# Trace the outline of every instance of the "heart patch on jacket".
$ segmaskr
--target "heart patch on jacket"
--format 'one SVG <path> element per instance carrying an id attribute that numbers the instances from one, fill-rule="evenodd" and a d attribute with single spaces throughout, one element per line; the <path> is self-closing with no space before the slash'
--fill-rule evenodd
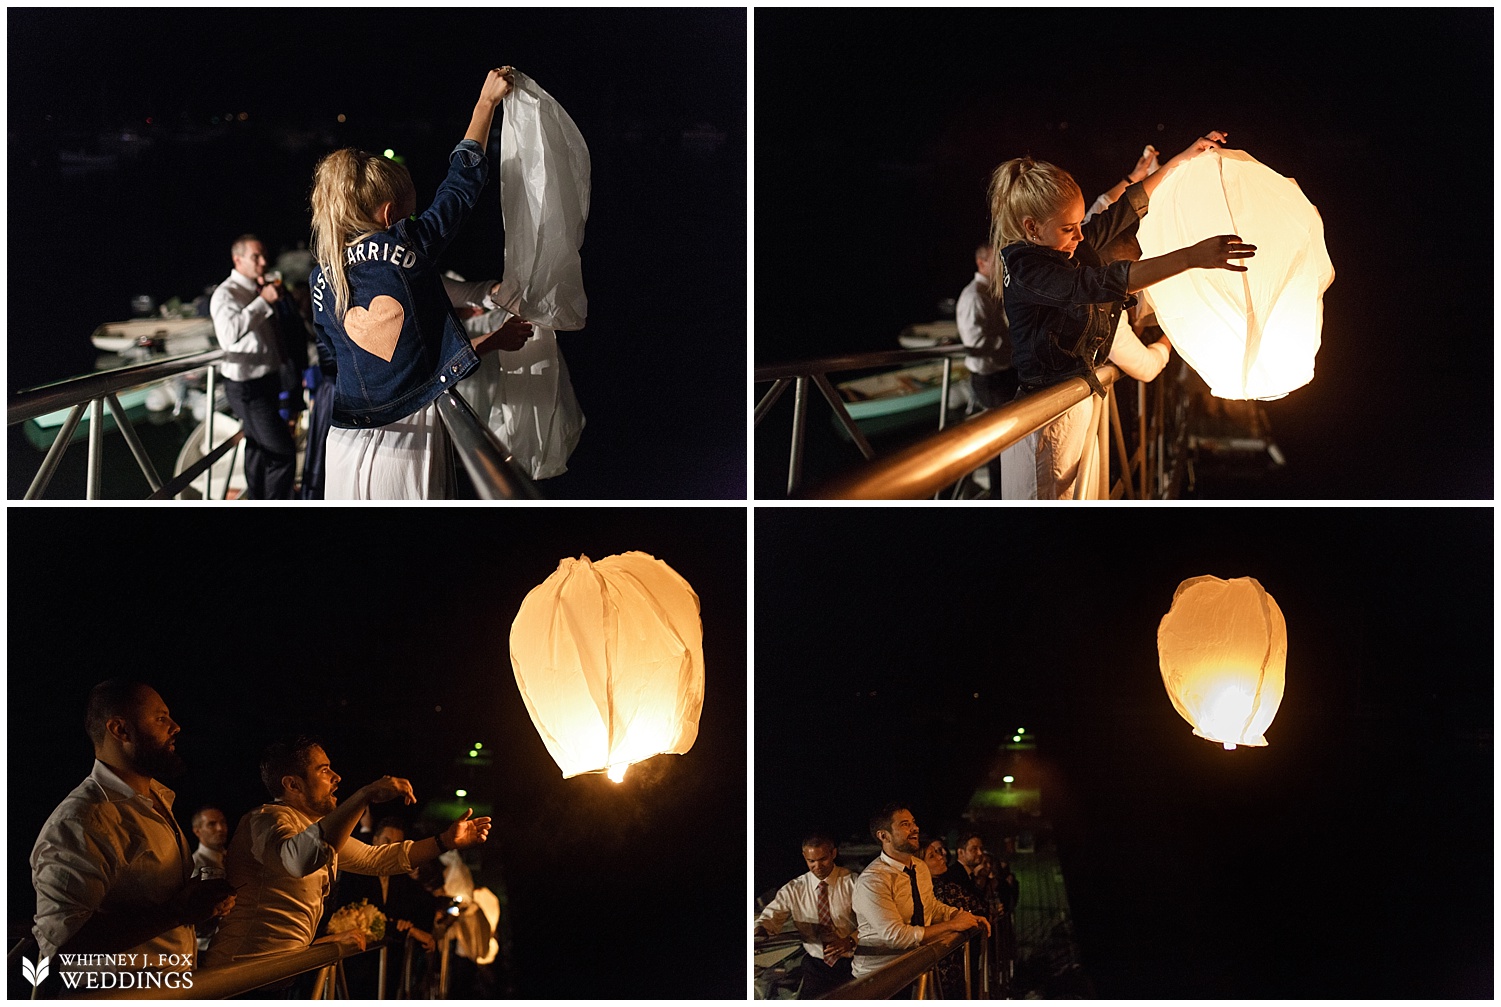
<path id="1" fill-rule="evenodd" d="M 404 323 L 404 308 L 398 300 L 386 295 L 376 295 L 369 307 L 353 306 L 345 313 L 344 328 L 351 339 L 358 347 L 388 362 L 392 359 Z"/>

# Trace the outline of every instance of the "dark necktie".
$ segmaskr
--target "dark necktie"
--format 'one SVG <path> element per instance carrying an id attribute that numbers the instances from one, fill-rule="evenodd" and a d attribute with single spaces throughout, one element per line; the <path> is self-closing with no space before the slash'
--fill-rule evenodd
<path id="1" fill-rule="evenodd" d="M 915 926 L 924 926 L 924 920 L 922 904 L 916 875 L 915 866 L 909 866 L 905 870 L 910 882 L 913 905 L 913 910 L 910 925 Z"/>
<path id="2" fill-rule="evenodd" d="M 820 927 L 824 944 L 833 939 L 837 936 L 832 917 L 827 883 L 821 880 L 818 887 L 817 906 Z M 826 960 L 826 964 L 833 965 L 834 963 Z"/>

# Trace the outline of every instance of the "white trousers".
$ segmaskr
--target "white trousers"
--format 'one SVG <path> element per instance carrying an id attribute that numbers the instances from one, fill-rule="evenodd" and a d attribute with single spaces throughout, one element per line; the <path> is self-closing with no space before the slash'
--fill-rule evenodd
<path id="1" fill-rule="evenodd" d="M 1074 498 L 1076 480 L 1082 476 L 1085 480 L 1083 499 L 1098 498 L 1099 468 L 1102 460 L 1097 451 L 1084 451 L 1102 416 L 1096 413 L 1107 408 L 1105 399 L 1092 395 L 1046 426 L 1035 432 L 1002 453 L 1002 499 L 1070 500 Z M 1081 455 L 1089 457 L 1081 464 Z"/>
<path id="2" fill-rule="evenodd" d="M 326 443 L 326 500 L 422 500 L 451 498 L 453 494 L 449 442 L 435 402 L 408 416 L 382 427 L 366 429 L 330 428 Z"/>

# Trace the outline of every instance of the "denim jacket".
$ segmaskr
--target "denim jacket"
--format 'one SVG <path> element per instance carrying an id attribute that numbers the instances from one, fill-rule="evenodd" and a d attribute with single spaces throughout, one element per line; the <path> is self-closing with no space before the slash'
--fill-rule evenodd
<path id="1" fill-rule="evenodd" d="M 428 209 L 346 249 L 345 270 L 351 296 L 344 318 L 335 317 L 334 291 L 317 264 L 310 275 L 315 328 L 321 357 L 337 361 L 332 426 L 344 428 L 368 428 L 390 424 L 424 407 L 478 367 L 478 360 L 446 294 L 436 261 L 476 203 L 487 178 L 487 162 L 481 146 L 466 138 L 451 153 L 449 172 Z"/>
<path id="2" fill-rule="evenodd" d="M 1124 260 L 1103 264 L 1098 251 L 1137 225 L 1147 209 L 1148 197 L 1139 183 L 1128 186 L 1118 201 L 1083 224 L 1083 239 L 1071 257 L 1063 252 L 1019 242 L 1000 249 L 1003 262 L 1003 300 L 1013 343 L 1012 360 L 1024 393 L 1081 375 L 1100 394 L 1093 370 L 1108 358 L 1121 310 L 1136 303 L 1126 290 L 1129 262 Z"/>

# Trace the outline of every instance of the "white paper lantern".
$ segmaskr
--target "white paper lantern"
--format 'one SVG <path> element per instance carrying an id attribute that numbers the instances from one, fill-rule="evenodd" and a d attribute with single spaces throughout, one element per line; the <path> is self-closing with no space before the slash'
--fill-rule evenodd
<path id="1" fill-rule="evenodd" d="M 1176 590 L 1169 613 L 1161 620 L 1157 636 L 1162 679 L 1175 708 L 1194 728 L 1193 734 L 1220 743 L 1228 750 L 1240 745 L 1266 746 L 1264 734 L 1278 710 L 1284 693 L 1287 644 L 1285 620 L 1276 603 L 1254 578 L 1227 580 L 1207 575 L 1183 581 Z"/>
<path id="2" fill-rule="evenodd" d="M 563 560 L 555 572 L 526 596 L 513 623 L 510 639 L 511 661 L 520 693 L 545 745 L 566 778 L 602 771 L 619 783 L 628 766 L 661 753 L 687 753 L 696 739 L 704 694 L 704 673 L 699 598 L 687 582 L 666 564 L 642 552 L 629 552 L 592 563 L 585 557 Z"/>
<path id="3" fill-rule="evenodd" d="M 1215 396 L 1230 399 L 1277 399 L 1312 380 L 1322 325 L 1322 295 L 1334 278 L 1319 214 L 1297 185 L 1238 149 L 1210 150 L 1167 171 L 1158 186 L 1137 232 L 1144 258 L 1161 255 L 1217 235 L 1235 234 L 1258 249 L 1254 257 L 1239 261 L 1248 272 L 1194 268 L 1146 288 L 1160 324 L 1182 357 L 1206 380 Z"/>

